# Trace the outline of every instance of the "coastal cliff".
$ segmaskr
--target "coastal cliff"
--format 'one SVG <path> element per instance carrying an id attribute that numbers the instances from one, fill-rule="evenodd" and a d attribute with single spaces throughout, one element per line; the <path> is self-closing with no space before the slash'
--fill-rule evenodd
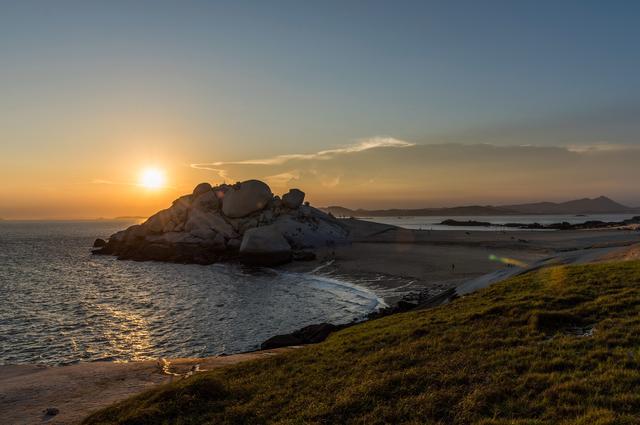
<path id="1" fill-rule="evenodd" d="M 298 189 L 292 189 L 281 197 L 274 195 L 267 184 L 258 180 L 249 180 L 232 185 L 223 184 L 213 187 L 208 183 L 202 183 L 196 186 L 192 193 L 176 199 L 170 207 L 151 216 L 143 223 L 113 234 L 107 241 L 96 239 L 93 254 L 117 255 L 119 259 L 150 260 L 205 264 L 236 259 L 250 264 L 265 265 L 277 265 L 296 259 L 313 258 L 313 249 L 348 243 L 348 228 L 332 216 L 310 206 L 308 202 L 304 202 L 305 193 Z"/>

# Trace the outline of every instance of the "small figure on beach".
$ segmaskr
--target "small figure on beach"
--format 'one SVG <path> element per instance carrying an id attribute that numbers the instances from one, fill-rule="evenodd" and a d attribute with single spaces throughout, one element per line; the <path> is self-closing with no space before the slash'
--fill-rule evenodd
<path id="1" fill-rule="evenodd" d="M 451 265 L 451 269 L 452 273 L 455 272 L 455 264 L 452 263 Z"/>

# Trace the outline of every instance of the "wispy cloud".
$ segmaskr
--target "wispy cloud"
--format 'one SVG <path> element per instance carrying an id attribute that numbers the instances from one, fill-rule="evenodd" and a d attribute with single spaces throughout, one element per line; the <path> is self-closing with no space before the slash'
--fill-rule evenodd
<path id="1" fill-rule="evenodd" d="M 289 184 L 295 181 L 300 179 L 301 175 L 300 170 L 292 170 L 286 172 L 268 176 L 264 177 L 264 179 L 267 183 L 278 186 L 285 185 Z"/>
<path id="2" fill-rule="evenodd" d="M 236 161 L 205 163 L 196 163 L 190 164 L 191 168 L 212 170 L 218 172 L 222 178 L 224 171 L 215 167 L 219 167 L 227 165 L 280 165 L 293 160 L 326 160 L 331 159 L 338 155 L 360 152 L 372 149 L 381 148 L 402 148 L 414 146 L 416 144 L 389 137 L 375 137 L 361 140 L 353 144 L 337 148 L 324 150 L 308 154 L 290 154 L 280 155 L 268 158 L 258 159 L 252 159 Z"/>
<path id="3" fill-rule="evenodd" d="M 567 146 L 567 150 L 577 153 L 589 153 L 612 152 L 616 152 L 630 150 L 640 150 L 640 146 L 627 144 L 620 144 L 610 143 L 602 142 L 604 143 L 586 144 L 576 144 Z"/>

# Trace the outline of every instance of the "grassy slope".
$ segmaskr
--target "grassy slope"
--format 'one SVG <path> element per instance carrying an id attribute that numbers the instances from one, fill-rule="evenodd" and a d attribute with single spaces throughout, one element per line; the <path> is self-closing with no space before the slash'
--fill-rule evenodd
<path id="1" fill-rule="evenodd" d="M 396 315 L 350 328 L 333 335 L 324 343 L 270 359 L 257 361 L 207 373 L 145 393 L 92 415 L 85 424 L 228 423 L 378 423 L 585 424 L 640 423 L 640 261 L 594 265 L 550 268 L 508 280 L 437 309 Z M 566 331 L 571 325 L 595 325 L 593 336 L 579 337 Z"/>

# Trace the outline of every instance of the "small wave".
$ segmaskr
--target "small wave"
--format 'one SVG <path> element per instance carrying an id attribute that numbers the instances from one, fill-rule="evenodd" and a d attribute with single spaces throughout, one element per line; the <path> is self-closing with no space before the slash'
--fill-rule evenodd
<path id="1" fill-rule="evenodd" d="M 284 271 L 280 272 L 284 275 L 303 277 L 307 279 L 311 278 L 311 283 L 314 283 L 318 289 L 328 291 L 334 293 L 333 289 L 337 289 L 340 291 L 353 294 L 353 296 L 362 298 L 368 301 L 371 312 L 388 307 L 388 304 L 374 292 L 367 288 L 351 282 L 323 275 L 316 274 L 312 271 L 311 273 L 300 273 Z M 342 301 L 350 302 L 351 300 L 343 298 Z"/>

